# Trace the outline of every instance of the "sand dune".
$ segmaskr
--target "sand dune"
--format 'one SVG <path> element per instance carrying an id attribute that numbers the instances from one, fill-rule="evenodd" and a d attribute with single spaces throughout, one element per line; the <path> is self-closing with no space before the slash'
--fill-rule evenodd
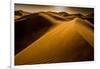
<path id="1" fill-rule="evenodd" d="M 41 13 L 37 13 L 26 16 L 19 19 L 15 22 L 15 54 L 19 53 L 19 52 L 29 45 L 29 44 L 33 42 L 39 38 L 49 30 L 62 22 L 63 21 L 57 20 L 53 17 L 46 14 L 47 13 L 43 13 L 39 12 Z"/>
<path id="2" fill-rule="evenodd" d="M 48 31 L 47 31 L 40 37 L 25 48 L 18 53 L 16 54 L 15 59 L 15 64 L 17 65 L 28 64 L 32 64 L 49 63 L 66 62 L 78 61 L 82 61 L 93 60 L 94 58 L 94 52 L 93 54 L 94 50 L 93 48 L 94 44 L 93 46 L 94 42 L 93 44 L 94 38 L 93 30 L 92 26 L 93 27 L 90 23 L 90 22 L 87 21 L 80 18 L 75 18 L 72 20 L 68 21 L 64 20 L 66 21 L 60 21 L 55 18 L 55 17 L 41 13 L 42 14 L 38 14 L 42 16 L 42 19 L 46 18 L 44 19 L 48 20 L 44 22 L 50 21 L 48 22 L 51 24 L 52 22 L 55 26 L 56 23 L 58 25 L 53 27 L 53 28 L 50 26 L 51 29 Z M 35 26 L 31 24 L 35 24 L 33 23 L 31 23 L 29 26 L 29 27 L 25 27 L 26 31 L 28 29 L 29 31 L 30 27 L 35 27 Z M 33 17 L 32 18 L 33 21 L 30 22 L 34 22 Z M 44 28 L 44 26 L 39 28 L 42 28 L 40 29 Z M 24 22 L 20 22 L 23 23 L 27 21 L 22 21 Z M 35 22 L 36 24 L 39 22 Z M 42 23 L 45 21 L 41 22 Z M 40 25 L 35 25 L 38 26 Z M 24 32 L 23 35 L 25 34 Z M 36 21 L 38 21 L 37 19 Z M 17 22 L 16 24 L 18 24 Z M 21 30 L 20 32 L 22 32 Z M 28 31 L 27 33 L 29 33 Z M 41 21 L 41 18 L 40 19 Z"/>
<path id="3" fill-rule="evenodd" d="M 16 20 L 24 16 L 30 15 L 31 13 L 21 10 L 17 10 L 16 12 L 15 10 L 15 16 L 16 14 L 15 19 Z"/>

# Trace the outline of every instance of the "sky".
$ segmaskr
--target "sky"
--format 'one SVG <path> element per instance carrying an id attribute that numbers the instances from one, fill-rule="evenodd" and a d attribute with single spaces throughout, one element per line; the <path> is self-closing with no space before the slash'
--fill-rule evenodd
<path id="1" fill-rule="evenodd" d="M 33 13 L 42 11 L 47 12 L 47 11 L 58 12 L 66 12 L 70 14 L 75 14 L 80 13 L 84 15 L 86 15 L 90 13 L 93 13 L 94 11 L 94 9 L 92 8 L 88 8 L 78 7 L 74 7 L 60 6 L 55 6 L 45 5 L 41 5 L 27 4 L 15 4 L 15 10 L 21 10 Z"/>

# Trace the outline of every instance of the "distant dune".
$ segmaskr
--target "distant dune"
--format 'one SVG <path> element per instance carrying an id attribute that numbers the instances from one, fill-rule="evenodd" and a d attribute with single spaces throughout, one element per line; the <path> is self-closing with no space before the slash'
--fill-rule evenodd
<path id="1" fill-rule="evenodd" d="M 16 20 L 24 16 L 32 14 L 30 13 L 22 10 L 18 10 L 16 11 L 15 12 L 15 20 Z"/>
<path id="2" fill-rule="evenodd" d="M 91 13 L 87 15 L 86 14 L 85 19 L 86 19 L 92 23 L 93 25 L 94 23 L 94 13 Z"/>
<path id="3" fill-rule="evenodd" d="M 62 12 L 63 13 L 45 12 L 37 12 L 39 13 L 35 13 L 25 16 L 24 18 L 24 16 L 20 18 L 15 21 L 15 57 L 15 64 L 17 65 L 21 65 L 25 64 L 25 65 L 29 64 L 33 64 L 50 63 L 69 62 L 84 61 L 90 61 L 94 60 L 94 27 L 92 23 L 86 19 L 81 17 L 83 16 L 79 14 L 70 15 L 66 13 Z M 65 14 L 67 15 L 64 15 Z"/>

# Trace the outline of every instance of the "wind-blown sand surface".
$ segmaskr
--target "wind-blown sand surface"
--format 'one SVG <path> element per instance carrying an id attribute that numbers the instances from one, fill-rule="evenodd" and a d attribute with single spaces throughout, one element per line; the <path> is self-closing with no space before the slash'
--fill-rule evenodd
<path id="1" fill-rule="evenodd" d="M 27 29 L 33 29 L 30 32 L 32 32 L 34 30 L 41 31 L 41 29 L 46 30 L 41 32 L 43 34 L 41 35 L 37 34 L 33 36 L 40 35 L 35 38 L 35 40 L 29 39 L 31 42 L 25 47 L 24 47 L 20 45 L 19 47 L 23 47 L 15 56 L 15 64 L 18 65 L 29 64 L 33 64 L 50 63 L 67 62 L 84 61 L 89 61 L 94 60 L 94 38 L 93 25 L 88 21 L 77 17 L 71 20 L 64 19 L 63 21 L 59 19 L 61 17 L 56 18 L 57 16 L 50 13 L 51 14 L 43 13 L 39 13 L 38 16 L 42 18 L 43 21 L 37 22 L 38 18 L 35 22 L 33 16 L 32 17 L 30 20 L 34 20 L 32 21 L 27 21 L 30 23 L 29 27 L 26 27 L 27 25 L 24 27 Z M 44 26 L 36 27 L 40 25 L 40 23 L 44 23 L 43 25 Z M 44 28 L 48 25 L 45 23 L 49 23 L 48 28 Z M 33 25 L 33 22 L 38 23 L 35 25 Z M 30 39 L 33 35 L 30 36 L 29 34 Z M 62 16 L 61 18 L 63 19 Z M 34 27 L 36 28 L 31 28 Z M 28 42 L 27 38 L 26 39 Z M 22 32 L 21 30 L 20 32 Z M 23 34 L 25 34 L 24 32 Z"/>

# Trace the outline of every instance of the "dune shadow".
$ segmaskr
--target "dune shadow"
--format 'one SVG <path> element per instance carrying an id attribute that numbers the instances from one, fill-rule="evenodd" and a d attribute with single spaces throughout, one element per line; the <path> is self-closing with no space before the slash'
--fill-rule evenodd
<path id="1" fill-rule="evenodd" d="M 20 20 L 16 21 L 15 24 L 15 55 L 25 48 L 30 44 L 35 41 L 44 34 L 47 32 L 45 31 L 49 31 L 48 30 L 52 25 L 52 23 L 50 21 L 43 17 L 38 15 L 38 13 L 34 13 L 36 14 L 27 15 L 29 16 L 22 17 L 22 20 L 20 17 Z"/>

